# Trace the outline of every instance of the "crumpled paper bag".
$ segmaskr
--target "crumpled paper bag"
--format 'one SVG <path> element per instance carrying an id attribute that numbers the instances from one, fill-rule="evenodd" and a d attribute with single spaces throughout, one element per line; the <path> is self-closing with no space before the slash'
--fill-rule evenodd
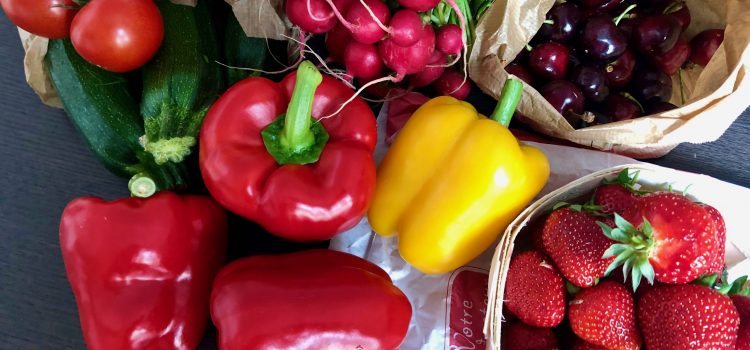
<path id="1" fill-rule="evenodd" d="M 586 146 L 639 158 L 652 158 L 662 156 L 682 142 L 703 143 L 717 140 L 750 104 L 750 78 L 746 77 L 750 63 L 750 0 L 685 0 L 692 14 L 692 22 L 685 35 L 689 39 L 705 29 L 726 27 L 725 41 L 706 68 L 696 66 L 683 72 L 684 91 L 687 102 L 682 106 L 678 76 L 673 77 L 674 93 L 671 102 L 681 107 L 674 110 L 629 121 L 618 122 L 576 130 L 532 87 L 526 84 L 519 110 L 523 115 L 519 118 L 539 132 Z M 469 75 L 483 91 L 497 98 L 508 75 L 504 69 L 526 45 L 540 28 L 547 12 L 554 4 L 555 0 L 496 0 L 480 21 L 476 29 L 476 39 L 469 61 Z"/>

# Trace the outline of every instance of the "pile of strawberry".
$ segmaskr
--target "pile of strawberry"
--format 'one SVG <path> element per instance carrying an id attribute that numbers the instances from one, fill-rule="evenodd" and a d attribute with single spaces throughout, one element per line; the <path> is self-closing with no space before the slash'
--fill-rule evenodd
<path id="1" fill-rule="evenodd" d="M 600 185 L 586 204 L 560 204 L 548 215 L 521 233 L 532 240 L 533 249 L 516 254 L 511 260 L 505 287 L 506 324 L 503 328 L 504 350 L 533 349 L 614 349 L 683 350 L 692 349 L 750 349 L 750 292 L 744 287 L 747 277 L 728 284 L 724 272 L 726 229 L 722 215 L 712 206 L 694 202 L 682 194 L 667 191 L 647 192 L 635 190 L 635 177 L 630 177 L 627 168 L 616 179 Z M 644 277 L 648 283 L 640 283 Z"/>

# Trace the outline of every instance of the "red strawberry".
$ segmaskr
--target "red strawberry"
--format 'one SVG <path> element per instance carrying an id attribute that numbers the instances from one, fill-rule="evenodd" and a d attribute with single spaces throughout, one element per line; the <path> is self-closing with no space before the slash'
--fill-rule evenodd
<path id="1" fill-rule="evenodd" d="M 633 188 L 636 183 L 636 176 L 630 177 L 628 169 L 625 169 L 618 174 L 617 178 L 610 180 L 606 180 L 595 190 L 594 194 L 593 203 L 601 207 L 600 211 L 605 214 L 619 213 L 621 215 L 629 210 L 637 204 L 639 197 Z"/>
<path id="2" fill-rule="evenodd" d="M 731 299 L 739 314 L 740 318 L 740 323 L 737 340 L 736 350 L 750 350 L 750 297 L 743 295 L 732 295 Z"/>
<path id="3" fill-rule="evenodd" d="M 705 273 L 715 257 L 717 240 L 714 222 L 706 210 L 683 195 L 672 193 L 661 192 L 647 195 L 641 198 L 638 208 L 637 220 L 633 220 L 632 224 L 615 213 L 616 229 L 605 229 L 606 236 L 619 242 L 608 248 L 605 257 L 618 256 L 610 270 L 624 263 L 627 269 L 631 269 L 633 286 L 635 289 L 643 275 L 652 283 L 654 279 L 664 283 L 674 284 L 691 282 Z"/>
<path id="4" fill-rule="evenodd" d="M 507 325 L 503 339 L 503 350 L 517 350 L 559 348 L 559 343 L 557 338 L 551 328 L 532 327 L 521 322 L 514 322 Z"/>
<path id="5" fill-rule="evenodd" d="M 549 215 L 543 230 L 543 244 L 546 251 L 566 278 L 576 286 L 585 288 L 593 286 L 600 278 L 604 277 L 608 266 L 612 263 L 613 259 L 602 259 L 603 254 L 614 242 L 602 234 L 602 229 L 598 226 L 596 217 L 583 211 L 577 211 L 570 208 L 562 208 L 555 211 Z M 607 219 L 604 223 L 611 224 L 612 222 Z"/>
<path id="6" fill-rule="evenodd" d="M 581 290 L 569 304 L 568 315 L 572 330 L 582 339 L 589 343 L 602 346 L 611 349 L 640 349 L 641 339 L 636 323 L 633 298 L 630 292 L 622 284 L 611 281 L 605 281 L 593 287 Z"/>
<path id="7" fill-rule="evenodd" d="M 596 345 L 588 343 L 580 339 L 576 339 L 576 341 L 575 341 L 570 349 L 573 350 L 607 350 L 606 348 Z"/>
<path id="8" fill-rule="evenodd" d="M 527 251 L 512 258 L 506 279 L 505 292 L 505 304 L 510 312 L 516 315 L 520 320 L 529 325 L 537 327 L 555 327 L 563 320 L 565 313 L 565 298 L 566 292 L 563 278 L 548 259 L 542 253 L 535 251 Z"/>
<path id="9" fill-rule="evenodd" d="M 640 198 L 624 186 L 617 184 L 606 184 L 598 187 L 594 193 L 594 204 L 601 206 L 601 212 L 607 214 L 612 214 L 616 212 L 621 214 L 626 212 L 631 208 L 635 206 L 639 199 Z"/>
<path id="10" fill-rule="evenodd" d="M 721 274 L 724 270 L 726 242 L 726 226 L 722 215 L 717 209 L 709 205 L 703 204 L 702 207 L 706 210 L 713 220 L 715 225 L 717 241 L 716 241 L 714 253 L 712 254 L 715 258 L 710 262 L 708 270 L 705 274 Z"/>
<path id="11" fill-rule="evenodd" d="M 688 285 L 668 285 L 656 287 L 645 293 L 638 303 L 637 313 L 646 348 L 650 350 L 729 349 L 734 349 L 737 338 L 739 316 L 729 297 L 709 288 L 704 286 L 687 284 Z"/>

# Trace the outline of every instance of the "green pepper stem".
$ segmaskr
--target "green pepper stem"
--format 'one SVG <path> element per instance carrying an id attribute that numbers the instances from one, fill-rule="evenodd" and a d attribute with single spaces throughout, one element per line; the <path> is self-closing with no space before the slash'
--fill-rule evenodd
<path id="1" fill-rule="evenodd" d="M 508 127 L 518 104 L 521 98 L 523 90 L 523 85 L 520 80 L 512 79 L 507 79 L 503 88 L 497 105 L 491 116 L 491 118 L 506 127 Z"/>
<path id="2" fill-rule="evenodd" d="M 311 117 L 314 94 L 317 88 L 322 81 L 322 76 L 315 66 L 310 61 L 304 61 L 300 65 L 297 71 L 296 80 L 292 95 L 287 109 L 283 131 L 280 137 L 280 142 L 281 146 L 291 152 L 299 152 L 311 146 L 315 143 L 315 139 L 314 134 L 311 130 Z"/>

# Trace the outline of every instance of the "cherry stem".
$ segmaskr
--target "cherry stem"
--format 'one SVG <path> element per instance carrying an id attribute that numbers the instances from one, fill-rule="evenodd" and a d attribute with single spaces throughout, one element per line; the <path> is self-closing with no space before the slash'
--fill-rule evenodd
<path id="1" fill-rule="evenodd" d="M 679 67 L 678 72 L 679 85 L 680 89 L 681 105 L 685 106 L 684 105 L 686 101 L 685 98 L 684 88 L 683 75 L 683 71 L 681 67 L 680 69 Z"/>
<path id="2" fill-rule="evenodd" d="M 664 9 L 663 14 L 671 14 L 679 11 L 684 8 L 685 4 L 684 1 L 674 1 L 668 6 Z"/>
<path id="3" fill-rule="evenodd" d="M 623 11 L 624 12 L 614 19 L 614 22 L 615 26 L 618 26 L 621 20 L 630 12 L 635 8 L 637 7 L 637 4 L 633 4 L 631 5 Z"/>
<path id="4" fill-rule="evenodd" d="M 632 102 L 637 105 L 642 113 L 645 113 L 645 110 L 643 106 L 632 94 L 625 92 L 623 92 L 622 95 L 624 97 Z"/>
<path id="5" fill-rule="evenodd" d="M 543 24 L 553 25 L 555 24 L 554 20 L 548 19 L 547 19 L 543 21 Z"/>
<path id="6" fill-rule="evenodd" d="M 520 80 L 512 79 L 507 79 L 504 85 L 497 105 L 490 118 L 498 122 L 503 126 L 508 127 L 512 118 L 521 99 L 523 91 L 523 84 Z"/>

